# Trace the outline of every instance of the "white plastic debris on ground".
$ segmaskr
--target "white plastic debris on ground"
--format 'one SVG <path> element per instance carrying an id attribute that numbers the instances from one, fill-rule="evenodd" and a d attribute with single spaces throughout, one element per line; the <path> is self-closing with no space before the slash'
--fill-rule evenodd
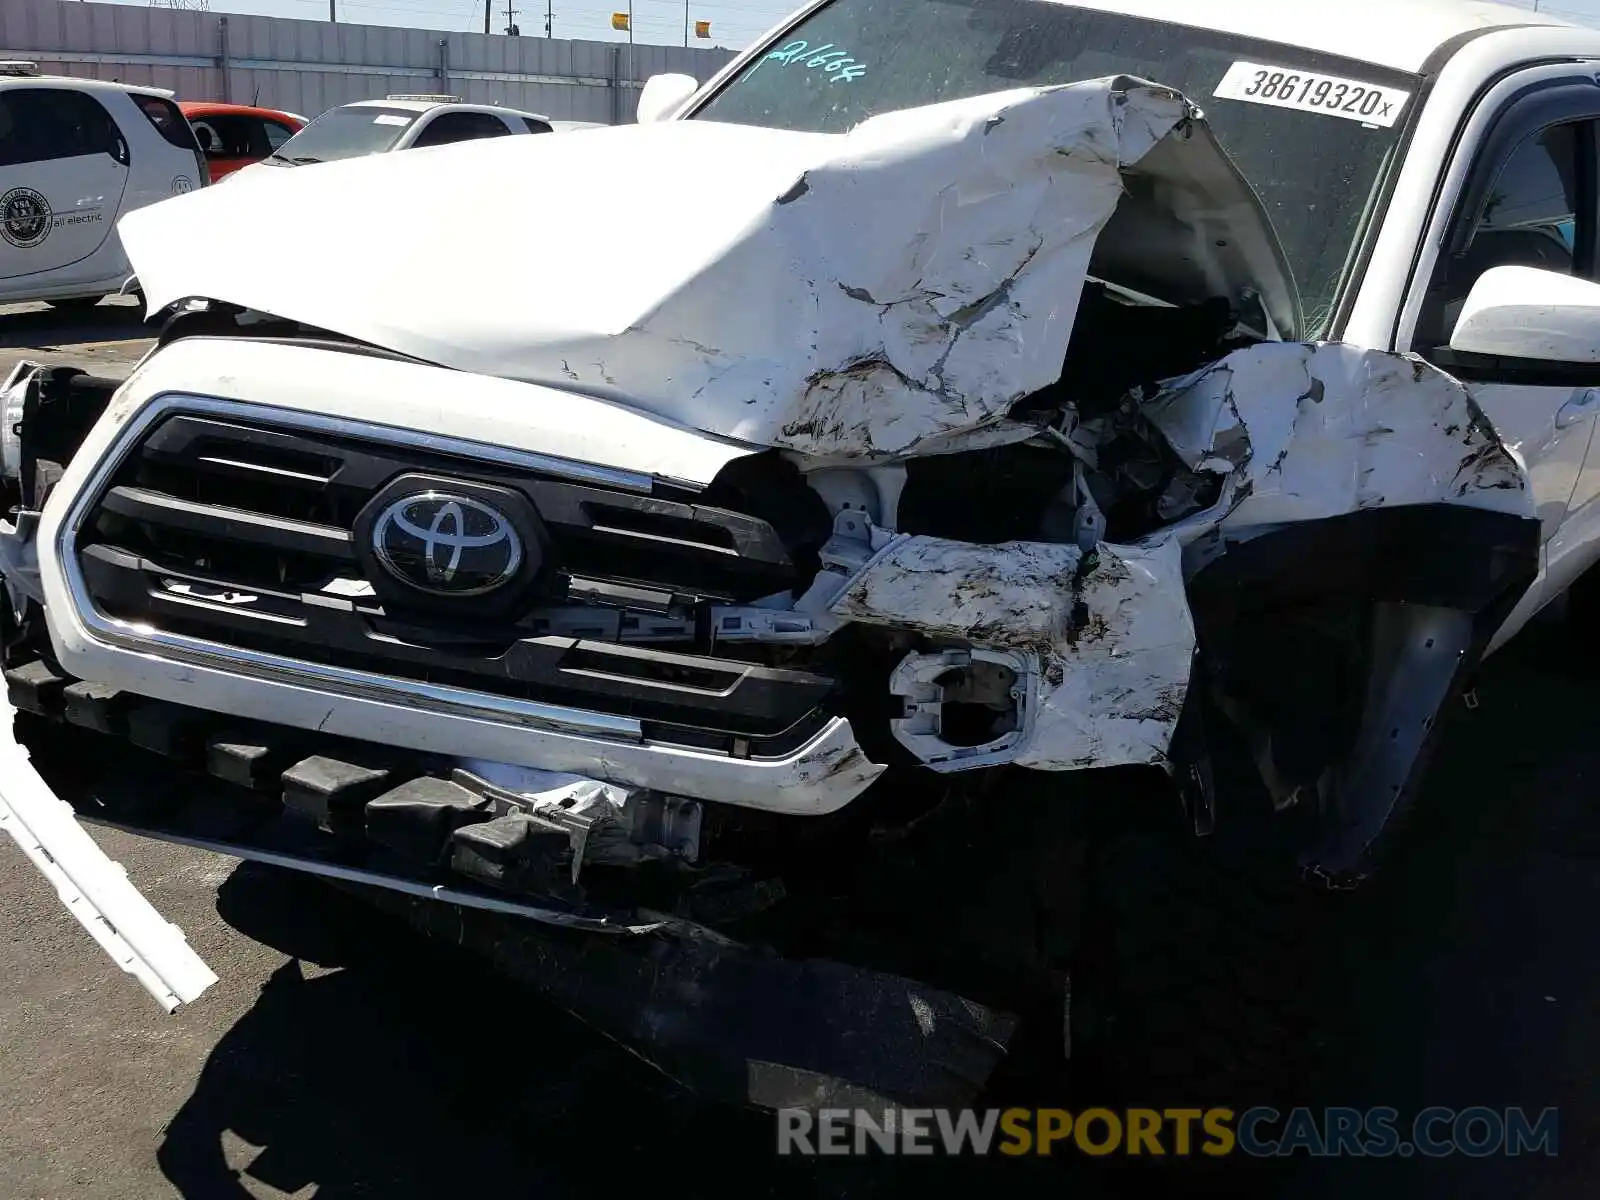
<path id="1" fill-rule="evenodd" d="M 56 890 L 64 906 L 123 970 L 133 975 L 167 1012 L 200 997 L 218 978 L 187 944 L 181 929 L 165 920 L 129 881 L 122 865 L 110 860 L 78 822 L 72 807 L 52 793 L 12 734 L 13 710 L 0 696 L 0 824 Z"/>

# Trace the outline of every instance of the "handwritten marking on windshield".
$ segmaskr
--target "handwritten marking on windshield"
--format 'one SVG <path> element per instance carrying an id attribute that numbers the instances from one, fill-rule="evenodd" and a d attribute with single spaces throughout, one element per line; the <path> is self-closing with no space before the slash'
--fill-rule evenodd
<path id="1" fill-rule="evenodd" d="M 751 75 L 768 61 L 774 61 L 788 67 L 801 62 L 807 70 L 819 70 L 831 76 L 831 82 L 850 81 L 863 77 L 866 73 L 866 66 L 850 56 L 847 51 L 836 49 L 833 43 L 825 43 L 813 49 L 806 40 L 794 40 L 764 56 L 750 71 Z"/>

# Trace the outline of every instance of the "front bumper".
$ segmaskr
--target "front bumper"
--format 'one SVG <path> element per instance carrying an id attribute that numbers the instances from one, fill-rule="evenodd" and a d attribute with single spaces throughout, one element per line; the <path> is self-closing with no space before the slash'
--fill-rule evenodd
<path id="1" fill-rule="evenodd" d="M 218 526 L 236 520 L 251 539 L 270 535 L 295 553 L 361 559 L 366 543 L 347 516 L 314 525 L 250 511 L 243 501 L 197 502 L 167 483 L 149 492 L 140 471 L 170 466 L 174 426 L 255 432 L 270 447 L 345 454 L 375 480 L 427 461 L 464 476 L 515 481 L 565 520 L 594 496 L 752 526 L 729 536 L 774 535 L 765 521 L 712 505 L 662 500 L 659 476 L 555 455 L 532 447 L 546 433 L 559 450 L 571 444 L 571 431 L 535 428 L 512 446 L 485 441 L 468 403 L 424 422 L 404 391 L 438 384 L 431 369 L 394 362 L 347 375 L 338 413 L 312 410 L 300 384 L 284 385 L 275 350 L 314 371 L 349 372 L 351 355 L 219 340 L 220 347 L 178 343 L 151 357 L 119 392 L 73 456 L 42 514 L 36 544 L 39 582 L 55 657 L 68 674 L 131 693 L 265 722 L 446 755 L 567 773 L 740 808 L 814 817 L 845 808 L 885 772 L 879 727 L 857 730 L 851 720 L 886 721 L 911 758 L 942 772 L 1013 763 L 1050 771 L 1164 762 L 1195 649 L 1176 539 L 1087 550 L 1051 543 L 974 544 L 884 530 L 847 509 L 836 514 L 819 570 L 792 608 L 759 606 L 751 595 L 708 609 L 710 629 L 734 621 L 745 644 L 825 646 L 848 625 L 899 647 L 897 676 L 838 662 L 835 673 L 760 669 L 734 652 L 711 658 L 654 654 L 651 678 L 564 667 L 532 680 L 507 657 L 475 664 L 422 644 L 375 652 L 361 601 L 325 595 L 326 585 L 292 579 L 254 608 L 234 592 L 273 590 L 274 583 L 194 574 L 119 543 L 103 522 L 174 521 L 177 533 L 247 540 Z M 939 683 L 950 646 L 1010 671 L 1015 721 L 991 742 L 953 744 L 939 740 Z M 742 548 L 697 559 L 739 566 L 768 594 L 773 558 Z M 627 657 L 582 634 L 518 641 L 516 649 L 544 652 L 563 641 L 581 655 Z M 673 462 L 741 455 L 681 430 Z M 377 386 L 387 385 L 391 411 L 418 423 L 403 427 L 375 419 Z M 836 682 L 838 700 L 808 700 L 806 688 Z M 747 723 L 761 691 L 772 699 L 758 730 Z M 506 383 L 456 375 L 453 386 L 498 389 Z M 221 346 L 235 374 L 206 376 Z M 610 455 L 642 462 L 639 447 L 619 440 Z M 187 435 L 185 455 L 201 455 L 199 438 Z"/>
<path id="2" fill-rule="evenodd" d="M 821 959 L 789 959 L 739 943 L 683 916 L 494 894 L 465 881 L 456 886 L 357 839 L 337 839 L 290 815 L 260 792 L 214 778 L 221 759 L 203 756 L 214 777 L 178 772 L 196 745 L 176 736 L 159 755 L 70 725 L 70 740 L 35 711 L 16 717 L 40 770 L 36 776 L 19 746 L 0 742 L 0 825 L 17 837 L 101 944 L 169 1008 L 196 998 L 216 978 L 98 850 L 73 818 L 149 837 L 324 876 L 431 933 L 486 956 L 499 968 L 707 1099 L 773 1109 L 791 1106 L 959 1106 L 972 1104 L 1005 1056 L 1018 1023 L 1016 1017 L 909 978 Z M 13 671 L 12 695 L 30 705 L 48 708 L 64 689 L 20 686 Z M 57 784 L 72 806 L 50 794 L 43 777 Z M 11 706 L 0 701 L 0 721 L 12 725 Z"/>

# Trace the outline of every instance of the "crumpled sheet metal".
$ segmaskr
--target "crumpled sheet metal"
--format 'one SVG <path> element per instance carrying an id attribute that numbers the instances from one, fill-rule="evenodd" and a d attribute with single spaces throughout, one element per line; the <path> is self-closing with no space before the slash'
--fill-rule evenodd
<path id="1" fill-rule="evenodd" d="M 719 386 L 742 382 L 771 416 L 734 434 L 826 459 L 907 453 L 925 441 L 1000 419 L 1015 401 L 1057 377 L 1096 239 L 1123 195 L 1121 169 L 1136 162 L 1189 113 L 1177 93 L 1151 87 L 1119 91 L 1088 83 L 1041 93 L 1014 93 L 883 115 L 856 128 L 833 159 L 807 172 L 793 199 L 771 210 L 771 230 L 785 242 L 807 252 L 803 305 L 811 312 L 816 350 L 786 363 L 741 363 Z M 738 276 L 750 266 L 737 252 L 707 278 Z M 643 327 L 671 332 L 680 309 L 665 307 Z M 841 222 L 868 194 L 874 217 Z M 885 222 L 892 222 L 899 236 L 886 237 Z"/>
<path id="2" fill-rule="evenodd" d="M 1195 647 L 1195 630 L 1184 593 L 1180 544 L 1173 538 L 1133 547 L 1102 543 L 1087 555 L 1074 545 L 1028 542 L 981 545 L 904 534 L 890 542 L 852 579 L 831 608 L 842 619 L 915 630 L 929 637 L 997 649 L 1032 651 L 1040 664 L 1029 705 L 1033 724 L 1016 751 L 1016 764 L 1050 770 L 1164 762 L 1184 700 Z"/>
<path id="3" fill-rule="evenodd" d="M 118 225 L 153 310 L 186 296 L 205 296 L 288 318 L 460 370 L 549 385 L 615 401 L 708 433 L 823 460 L 860 461 L 928 451 L 1001 421 L 1012 404 L 1058 377 L 1092 255 L 1097 253 L 1156 278 L 1175 302 L 1254 288 L 1273 299 L 1279 323 L 1294 323 L 1293 285 L 1261 205 L 1191 105 L 1174 90 L 1124 76 L 1016 90 L 880 114 L 841 134 L 804 133 L 695 120 L 598 130 L 581 138 L 504 138 L 301 169 L 262 169 L 250 181 L 195 192 L 131 214 Z M 552 237 L 507 237 L 504 222 L 418 224 L 408 197 L 433 193 L 446 166 L 452 179 L 490 180 L 503 208 Z M 225 233 L 288 211 L 325 213 L 286 245 L 263 246 Z M 1128 237 L 1101 239 L 1112 218 L 1130 223 Z"/>
<path id="4" fill-rule="evenodd" d="M 840 618 L 917 630 L 934 639 L 1036 653 L 1041 665 L 1029 732 L 1013 760 L 1020 765 L 1057 770 L 1165 761 L 1190 680 L 1196 639 L 1184 587 L 1183 546 L 1207 534 L 1322 520 L 1369 508 L 1449 503 L 1533 518 L 1535 509 L 1525 469 L 1458 381 L 1418 359 L 1340 344 L 1264 343 L 1235 353 L 1173 384 L 1142 407 L 1145 415 L 1189 468 L 1227 476 L 1219 502 L 1130 546 L 1099 545 L 1091 558 L 1072 545 L 1026 542 L 984 546 L 907 535 L 892 540 L 846 587 L 832 609 Z"/>
<path id="5" fill-rule="evenodd" d="M 1499 438 L 1462 383 L 1419 359 L 1342 344 L 1264 343 L 1231 354 L 1195 374 L 1176 381 L 1142 410 L 1187 466 L 1229 476 L 1220 504 L 1183 524 L 1189 533 L 1318 520 L 1373 508 L 1445 502 L 1532 518 L 1537 513 L 1523 462 Z"/>

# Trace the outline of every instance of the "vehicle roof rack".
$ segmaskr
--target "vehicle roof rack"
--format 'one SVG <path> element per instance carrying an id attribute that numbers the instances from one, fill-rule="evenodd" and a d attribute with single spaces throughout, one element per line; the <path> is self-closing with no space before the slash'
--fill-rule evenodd
<path id="1" fill-rule="evenodd" d="M 20 60 L 0 60 L 0 76 L 36 76 L 40 74 L 39 66 L 34 61 Z"/>
<path id="2" fill-rule="evenodd" d="M 441 94 L 390 94 L 384 99 L 393 100 L 427 101 L 448 102 L 461 102 L 461 97 L 455 95 Z"/>

